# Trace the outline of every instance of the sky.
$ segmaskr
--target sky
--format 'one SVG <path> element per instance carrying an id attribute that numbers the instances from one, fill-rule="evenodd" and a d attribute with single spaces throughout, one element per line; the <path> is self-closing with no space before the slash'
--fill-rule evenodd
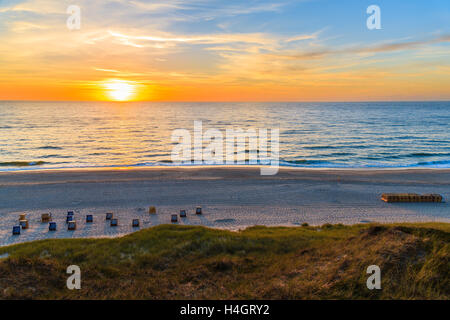
<path id="1" fill-rule="evenodd" d="M 133 0 L 0 0 L 0 100 L 137 100 L 160 101 L 363 101 L 386 100 L 450 100 L 450 0 L 370 0 L 301 0 L 259 1 L 173 0 L 155 1 Z M 366 11 L 371 4 L 380 7 L 381 29 L 368 30 L 366 22 L 370 15 Z M 69 5 L 79 6 L 81 14 L 81 29 L 71 30 L 67 27 Z"/>

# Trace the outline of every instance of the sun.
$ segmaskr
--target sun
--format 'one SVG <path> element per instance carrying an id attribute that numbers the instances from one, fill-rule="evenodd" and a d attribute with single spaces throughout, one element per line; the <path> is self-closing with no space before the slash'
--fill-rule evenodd
<path id="1" fill-rule="evenodd" d="M 137 87 L 135 83 L 131 81 L 115 79 L 105 81 L 103 85 L 106 92 L 110 99 L 116 101 L 127 101 L 131 100 L 135 96 Z"/>

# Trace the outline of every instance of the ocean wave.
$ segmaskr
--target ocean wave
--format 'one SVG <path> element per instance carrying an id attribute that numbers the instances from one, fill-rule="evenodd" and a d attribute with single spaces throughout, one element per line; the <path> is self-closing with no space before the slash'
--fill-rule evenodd
<path id="1" fill-rule="evenodd" d="M 40 158 L 46 159 L 51 158 L 58 158 L 65 159 L 74 158 L 73 156 L 63 155 L 53 154 L 49 154 L 51 155 L 47 155 L 39 157 Z"/>
<path id="2" fill-rule="evenodd" d="M 406 140 L 413 140 L 422 139 L 424 138 L 420 136 L 406 135 L 404 136 L 400 136 L 394 137 L 391 139 Z"/>
<path id="3" fill-rule="evenodd" d="M 390 154 L 383 156 L 373 156 L 363 157 L 360 159 L 369 160 L 393 160 L 400 159 L 415 158 L 436 157 L 446 157 L 450 156 L 450 153 L 436 153 L 416 152 L 418 153 L 402 154 Z"/>
<path id="4" fill-rule="evenodd" d="M 450 160 L 443 160 L 439 161 L 434 161 L 424 162 L 420 162 L 416 165 L 421 166 L 443 166 L 447 165 L 450 166 Z"/>
<path id="5" fill-rule="evenodd" d="M 416 153 L 412 153 L 405 156 L 406 157 L 435 157 L 450 156 L 450 153 L 433 153 L 420 152 Z"/>
<path id="6" fill-rule="evenodd" d="M 339 148 L 335 146 L 331 146 L 325 145 L 327 146 L 304 146 L 303 149 L 314 150 L 330 149 L 334 149 Z"/>
<path id="7" fill-rule="evenodd" d="M 285 130 L 281 132 L 281 135 L 291 135 L 307 133 L 315 132 L 317 130 L 307 129 L 293 129 L 291 130 Z"/>
<path id="8" fill-rule="evenodd" d="M 339 163 L 315 160 L 292 160 L 288 161 L 279 161 L 279 167 L 315 168 L 328 169 L 400 169 L 423 168 L 438 168 L 445 169 L 450 168 L 450 160 L 439 161 L 421 162 L 416 163 L 399 165 L 397 164 L 391 164 L 375 163 L 371 164 Z M 162 166 L 177 167 L 194 166 L 201 167 L 207 164 L 197 164 L 192 163 L 179 165 L 174 163 L 170 160 L 163 160 L 156 162 L 148 162 L 128 164 L 112 165 L 97 165 L 81 164 L 75 165 L 67 163 L 52 163 L 52 167 L 47 169 L 74 169 L 91 168 L 89 169 L 102 168 L 129 167 L 149 167 Z M 6 162 L 0 163 L 0 167 L 5 167 L 10 166 L 16 168 L 7 169 L 7 168 L 0 170 L 0 171 L 33 170 L 45 162 Z M 250 164 L 246 163 L 246 166 L 258 166 L 262 164 Z M 236 165 L 240 166 L 243 164 L 232 164 L 226 166 L 231 166 Z M 225 164 L 217 164 L 221 166 Z M 211 166 L 209 163 L 207 166 Z"/>
<path id="9" fill-rule="evenodd" d="M 311 161 L 281 161 L 279 166 L 288 167 L 293 167 L 316 168 L 323 168 L 336 169 L 340 168 L 353 169 L 361 169 L 368 168 L 375 169 L 380 168 L 378 169 L 413 168 L 450 168 L 450 160 L 445 160 L 441 161 L 420 162 L 409 164 L 395 164 L 373 163 L 360 164 L 350 163 L 336 163 L 324 161 L 323 163 Z"/>
<path id="10" fill-rule="evenodd" d="M 37 149 L 46 150 L 62 150 L 63 148 L 55 146 L 42 146 Z"/>
<path id="11" fill-rule="evenodd" d="M 333 156 L 331 157 L 338 156 L 351 156 L 356 155 L 355 153 L 347 152 L 333 152 L 335 153 L 326 154 L 326 156 Z"/>
<path id="12" fill-rule="evenodd" d="M 325 163 L 332 164 L 328 161 L 318 160 L 311 160 L 301 159 L 299 160 L 282 160 L 281 162 L 283 163 L 295 165 L 305 165 L 322 164 L 327 164 Z"/>
<path id="13" fill-rule="evenodd" d="M 0 162 L 0 167 L 22 167 L 39 166 L 47 163 L 43 161 L 28 162 L 20 161 L 14 161 L 12 162 Z"/>

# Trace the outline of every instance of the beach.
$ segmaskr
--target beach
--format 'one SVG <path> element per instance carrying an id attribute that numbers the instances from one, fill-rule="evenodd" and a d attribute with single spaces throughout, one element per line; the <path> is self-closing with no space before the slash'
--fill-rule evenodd
<path id="1" fill-rule="evenodd" d="M 347 169 L 319 169 L 281 168 L 276 176 L 261 176 L 259 167 L 174 167 L 82 169 L 0 172 L 0 246 L 23 242 L 51 238 L 117 237 L 145 228 L 170 223 L 171 214 L 178 214 L 181 209 L 187 210 L 187 218 L 178 218 L 178 225 L 199 225 L 214 228 L 237 230 L 256 225 L 277 226 L 298 226 L 304 223 L 312 225 L 333 224 L 385 223 L 402 222 L 450 222 L 450 206 L 448 202 L 438 203 L 386 203 L 380 200 L 381 193 L 393 192 L 438 193 L 444 197 L 444 201 L 450 197 L 450 169 L 385 169 L 381 170 Z M 12 227 L 18 223 L 18 216 L 25 212 L 31 226 L 18 236 L 12 236 Z M 51 212 L 58 227 L 57 231 L 49 232 L 47 223 L 40 223 L 41 213 Z M 77 230 L 67 231 L 65 218 L 68 210 L 74 210 Z M 113 212 L 120 224 L 112 228 L 105 219 L 105 212 Z M 85 214 L 92 214 L 95 220 L 92 224 L 85 224 Z M 132 228 L 131 221 L 140 218 L 141 228 Z M 156 206 L 157 214 L 153 215 L 148 213 L 149 206 Z M 203 215 L 195 215 L 196 206 L 202 206 Z"/>

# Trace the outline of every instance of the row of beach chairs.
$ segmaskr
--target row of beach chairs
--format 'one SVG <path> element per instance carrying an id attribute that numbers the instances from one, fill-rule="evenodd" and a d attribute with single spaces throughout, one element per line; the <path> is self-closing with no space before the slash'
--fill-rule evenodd
<path id="1" fill-rule="evenodd" d="M 29 223 L 27 219 L 25 214 L 20 214 L 19 219 L 19 225 L 13 227 L 12 235 L 20 235 L 21 229 L 28 229 Z M 48 223 L 49 227 L 49 231 L 57 231 L 57 226 L 56 222 L 52 221 L 52 213 L 45 213 L 41 215 L 41 223 Z M 76 230 L 77 226 L 75 219 L 74 211 L 68 211 L 66 218 L 67 229 L 70 231 Z M 110 222 L 110 226 L 114 227 L 118 226 L 119 222 L 117 218 L 114 218 L 114 214 L 112 212 L 108 212 L 105 216 L 105 220 Z M 91 213 L 86 216 L 86 223 L 94 223 L 94 217 Z M 136 228 L 140 226 L 140 219 L 132 219 L 132 227 Z M 171 215 L 171 222 L 174 223 L 178 222 L 178 215 L 174 214 L 176 215 Z M 187 216 L 186 210 L 180 210 L 180 218 L 186 218 Z M 197 215 L 202 215 L 202 207 L 197 207 L 195 211 Z M 156 208 L 152 206 L 149 209 L 149 214 L 156 214 Z"/>
<path id="2" fill-rule="evenodd" d="M 382 200 L 389 203 L 396 202 L 442 202 L 443 198 L 441 195 L 437 194 L 424 194 L 422 195 L 414 193 L 384 193 L 381 197 Z"/>
<path id="3" fill-rule="evenodd" d="M 187 216 L 186 210 L 180 210 L 180 215 L 179 213 L 180 218 L 186 218 Z M 178 222 L 178 215 L 174 214 L 171 217 L 171 222 L 174 223 Z M 195 213 L 197 215 L 201 215 L 202 213 L 202 209 L 201 207 L 197 207 Z"/>

